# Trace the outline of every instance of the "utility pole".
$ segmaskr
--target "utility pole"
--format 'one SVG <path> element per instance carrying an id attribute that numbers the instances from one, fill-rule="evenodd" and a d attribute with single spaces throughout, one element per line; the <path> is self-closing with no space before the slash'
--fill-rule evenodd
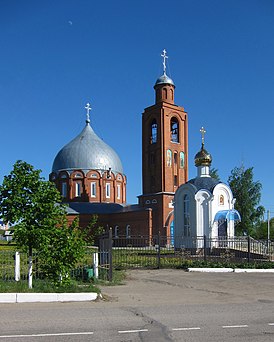
<path id="1" fill-rule="evenodd" d="M 270 245 L 270 210 L 267 210 L 267 242 L 268 254 L 270 251 L 269 252 L 270 247 L 269 249 Z"/>

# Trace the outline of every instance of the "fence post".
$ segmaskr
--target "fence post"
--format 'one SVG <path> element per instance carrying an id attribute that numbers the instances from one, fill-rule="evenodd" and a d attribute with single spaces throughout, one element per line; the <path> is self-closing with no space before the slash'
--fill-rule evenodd
<path id="1" fill-rule="evenodd" d="M 160 269 L 161 262 L 160 258 L 161 256 L 160 251 L 161 253 L 160 249 L 161 248 L 160 246 L 160 241 L 161 243 L 160 238 L 160 231 L 158 231 L 158 243 L 157 258 L 157 268 Z"/>
<path id="2" fill-rule="evenodd" d="M 20 279 L 20 254 L 19 252 L 15 252 L 15 281 L 19 281 Z"/>
<path id="3" fill-rule="evenodd" d="M 248 263 L 250 263 L 250 258 L 251 260 L 250 256 L 251 258 L 250 252 L 251 254 L 251 240 L 249 234 L 248 236 L 248 240 L 247 238 L 248 242 Z"/>
<path id="4" fill-rule="evenodd" d="M 108 246 L 109 268 L 108 280 L 111 281 L 112 281 L 113 273 L 112 266 L 113 268 L 112 261 L 112 243 L 113 245 L 112 236 L 112 228 L 110 228 L 109 231 L 108 242 Z"/>
<path id="5" fill-rule="evenodd" d="M 94 253 L 93 254 L 93 268 L 94 276 L 97 280 L 98 278 L 98 253 L 96 252 Z"/>
<path id="6" fill-rule="evenodd" d="M 206 251 L 206 247 L 207 239 L 205 234 L 204 236 L 204 260 L 205 262 L 207 258 Z"/>

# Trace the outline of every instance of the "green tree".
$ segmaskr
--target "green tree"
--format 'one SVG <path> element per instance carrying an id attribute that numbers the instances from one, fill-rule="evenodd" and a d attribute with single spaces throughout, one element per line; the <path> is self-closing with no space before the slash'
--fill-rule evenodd
<path id="1" fill-rule="evenodd" d="M 34 249 L 39 252 L 40 258 L 46 258 L 49 263 L 47 250 L 58 249 L 62 245 L 64 249 L 65 242 L 70 244 L 70 239 L 66 238 L 66 233 L 69 228 L 65 226 L 65 219 L 66 211 L 65 206 L 61 204 L 62 199 L 60 193 L 52 182 L 46 181 L 40 176 L 41 170 L 35 170 L 33 166 L 23 161 L 18 160 L 14 165 L 14 167 L 9 175 L 4 177 L 3 183 L 0 187 L 0 215 L 5 222 L 9 222 L 13 226 L 14 234 L 14 239 L 18 247 L 28 250 L 29 256 L 29 287 L 32 288 L 32 254 Z M 62 273 L 63 269 L 61 266 L 56 272 Z M 69 248 L 74 248 L 73 246 L 65 245 Z"/>
<path id="2" fill-rule="evenodd" d="M 231 171 L 231 175 L 229 177 L 228 182 L 232 191 L 234 198 L 236 198 L 235 209 L 238 210 L 241 216 L 241 222 L 237 224 L 236 229 L 236 234 L 239 235 L 252 234 L 255 228 L 259 225 L 262 220 L 265 211 L 264 207 L 259 205 L 261 197 L 261 192 L 262 186 L 260 182 L 253 180 L 253 167 L 245 169 L 245 166 L 236 167 Z"/>
<path id="3" fill-rule="evenodd" d="M 263 240 L 267 240 L 268 236 L 268 221 L 262 221 L 256 228 L 255 226 L 254 233 L 252 234 L 254 237 L 254 238 Z M 269 224 L 270 222 L 269 226 L 270 240 L 274 241 L 274 218 L 271 218 Z"/>
<path id="4" fill-rule="evenodd" d="M 220 178 L 218 173 L 218 169 L 214 168 L 210 168 L 210 176 L 215 179 L 219 181 L 220 181 Z"/>
<path id="5" fill-rule="evenodd" d="M 51 233 L 47 238 L 47 244 L 40 247 L 41 263 L 40 267 L 42 271 L 54 284 L 58 286 L 61 284 L 69 284 L 71 279 L 70 274 L 71 270 L 84 255 L 85 251 L 85 244 L 83 232 L 79 227 L 79 220 L 75 219 L 69 227 L 66 218 L 64 218 L 61 226 L 53 229 Z"/>

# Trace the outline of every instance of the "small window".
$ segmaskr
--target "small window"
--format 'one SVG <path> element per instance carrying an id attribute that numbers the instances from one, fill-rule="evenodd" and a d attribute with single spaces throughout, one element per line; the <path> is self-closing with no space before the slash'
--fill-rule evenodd
<path id="1" fill-rule="evenodd" d="M 183 236 L 190 236 L 190 200 L 188 195 L 186 194 L 184 197 L 183 211 L 184 217 L 184 225 Z"/>
<path id="2" fill-rule="evenodd" d="M 74 177 L 77 178 L 82 178 L 82 174 L 80 173 L 76 173 Z"/>
<path id="3" fill-rule="evenodd" d="M 110 198 L 110 183 L 106 183 L 106 198 Z"/>
<path id="4" fill-rule="evenodd" d="M 120 199 L 121 195 L 121 186 L 119 183 L 117 186 L 117 199 Z"/>
<path id="5" fill-rule="evenodd" d="M 177 161 L 178 157 L 177 152 L 174 152 L 174 164 L 177 165 Z"/>
<path id="6" fill-rule="evenodd" d="M 94 173 L 92 174 L 91 175 L 92 178 L 97 178 L 97 174 Z"/>
<path id="7" fill-rule="evenodd" d="M 81 195 L 81 186 L 80 182 L 76 182 L 75 185 L 75 195 L 76 197 L 80 197 Z"/>
<path id="8" fill-rule="evenodd" d="M 117 238 L 119 237 L 119 226 L 115 226 L 114 231 L 114 237 Z"/>
<path id="9" fill-rule="evenodd" d="M 61 177 L 62 179 L 66 179 L 67 177 L 67 175 L 66 174 L 62 174 Z"/>
<path id="10" fill-rule="evenodd" d="M 178 179 L 177 175 L 174 175 L 174 186 L 177 186 L 178 184 Z"/>
<path id="11" fill-rule="evenodd" d="M 130 225 L 127 225 L 126 228 L 126 238 L 130 238 L 131 236 L 131 229 Z"/>
<path id="12" fill-rule="evenodd" d="M 67 196 L 67 183 L 66 182 L 62 182 L 62 184 L 61 193 L 62 197 L 66 198 Z"/>
<path id="13" fill-rule="evenodd" d="M 157 142 L 157 123 L 155 119 L 154 119 L 151 124 L 151 144 L 153 144 Z"/>
<path id="14" fill-rule="evenodd" d="M 91 197 L 94 197 L 92 198 L 96 197 L 96 182 L 91 182 Z"/>
<path id="15" fill-rule="evenodd" d="M 150 200 L 146 200 L 145 204 L 150 204 Z"/>
<path id="16" fill-rule="evenodd" d="M 173 117 L 171 120 L 170 125 L 171 141 L 177 143 L 179 143 L 179 124 L 177 118 Z"/>
<path id="17" fill-rule="evenodd" d="M 154 198 L 152 201 L 153 204 L 156 204 L 157 202 L 156 198 L 155 200 Z"/>

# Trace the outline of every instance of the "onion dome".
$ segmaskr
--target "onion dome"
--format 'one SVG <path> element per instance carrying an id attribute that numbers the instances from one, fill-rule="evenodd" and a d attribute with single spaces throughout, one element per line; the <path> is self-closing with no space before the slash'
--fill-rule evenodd
<path id="1" fill-rule="evenodd" d="M 195 156 L 195 165 L 196 167 L 201 166 L 210 166 L 212 161 L 212 157 L 210 153 L 204 148 L 204 143 L 202 143 L 202 145 L 201 149 Z"/>
<path id="2" fill-rule="evenodd" d="M 59 151 L 54 160 L 52 168 L 52 172 L 58 172 L 62 170 L 107 170 L 111 169 L 115 173 L 123 173 L 123 169 L 121 161 L 119 157 L 115 151 L 95 134 L 89 123 L 89 116 L 86 121 L 86 125 L 81 133 Z"/>
<path id="3" fill-rule="evenodd" d="M 162 84 L 169 84 L 174 86 L 175 88 L 175 85 L 172 79 L 169 77 L 164 73 L 163 75 L 159 77 L 156 81 L 155 86 Z"/>

